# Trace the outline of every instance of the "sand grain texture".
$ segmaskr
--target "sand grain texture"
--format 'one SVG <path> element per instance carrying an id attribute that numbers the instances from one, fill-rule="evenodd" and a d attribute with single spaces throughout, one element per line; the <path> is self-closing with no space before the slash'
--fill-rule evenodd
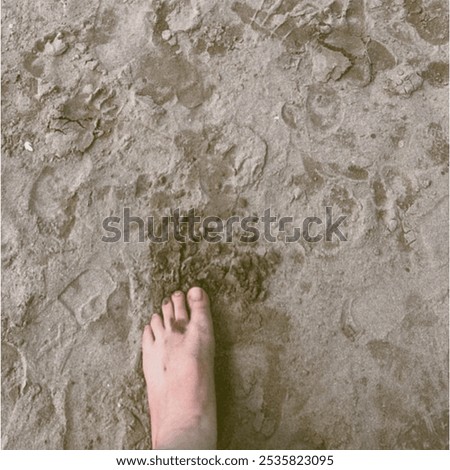
<path id="1" fill-rule="evenodd" d="M 220 448 L 242 449 L 443 449 L 448 448 L 448 255 L 447 251 L 448 189 L 448 11 L 444 0 L 229 1 L 189 0 L 84 0 L 57 2 L 46 0 L 3 0 L 3 112 L 2 145 L 3 157 L 2 442 L 5 449 L 143 449 L 149 447 L 149 428 L 140 358 L 141 331 L 150 314 L 171 290 L 199 283 L 211 294 L 216 334 Z M 322 216 L 325 204 L 346 215 L 347 242 L 226 244 L 136 243 L 137 231 L 131 232 L 131 243 L 102 243 L 102 219 L 130 207 L 134 215 L 162 217 L 176 208 L 195 209 L 201 215 L 261 215 L 268 206 L 282 216 Z"/>

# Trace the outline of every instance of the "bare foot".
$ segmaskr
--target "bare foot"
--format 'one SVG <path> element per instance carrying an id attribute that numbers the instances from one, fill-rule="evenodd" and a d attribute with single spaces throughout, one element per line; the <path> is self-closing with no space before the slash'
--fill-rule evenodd
<path id="1" fill-rule="evenodd" d="M 163 317 L 155 313 L 151 318 L 150 325 L 146 325 L 143 336 L 143 366 L 147 389 L 151 421 L 152 449 L 215 449 L 217 439 L 216 406 L 214 378 L 214 338 L 208 296 L 201 288 L 195 287 L 190 289 L 187 296 L 189 307 L 187 310 L 184 293 L 176 291 L 170 299 L 164 299 L 162 307 Z"/>

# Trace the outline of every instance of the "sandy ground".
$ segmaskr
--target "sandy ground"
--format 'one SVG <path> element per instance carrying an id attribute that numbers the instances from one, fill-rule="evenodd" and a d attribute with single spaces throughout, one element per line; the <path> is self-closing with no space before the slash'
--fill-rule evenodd
<path id="1" fill-rule="evenodd" d="M 447 12 L 444 0 L 231 1 L 205 0 L 3 0 L 3 160 L 2 440 L 4 448 L 148 449 L 150 432 L 140 358 L 140 333 L 150 314 L 174 287 L 186 289 L 194 281 L 205 287 L 212 297 L 216 332 L 220 449 L 448 448 L 448 217 Z M 326 204 L 346 216 L 347 242 L 248 243 L 138 243 L 135 230 L 130 243 L 102 242 L 102 220 L 127 208 L 140 217 L 169 215 L 175 208 L 194 209 L 202 216 L 259 215 L 268 207 L 281 216 L 322 216 Z"/>

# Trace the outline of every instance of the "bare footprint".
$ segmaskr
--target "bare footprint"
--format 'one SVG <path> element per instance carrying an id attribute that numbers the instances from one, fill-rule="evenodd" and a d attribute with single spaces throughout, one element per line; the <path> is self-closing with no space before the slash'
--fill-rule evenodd
<path id="1" fill-rule="evenodd" d="M 143 368 L 147 386 L 151 423 L 153 449 L 215 449 L 217 439 L 216 406 L 214 378 L 214 338 L 208 296 L 201 288 L 195 287 L 190 289 L 187 296 L 189 308 L 187 308 L 183 292 L 177 291 L 171 297 L 164 300 L 162 306 L 163 316 L 154 313 L 149 324 L 145 327 L 143 337 Z"/>

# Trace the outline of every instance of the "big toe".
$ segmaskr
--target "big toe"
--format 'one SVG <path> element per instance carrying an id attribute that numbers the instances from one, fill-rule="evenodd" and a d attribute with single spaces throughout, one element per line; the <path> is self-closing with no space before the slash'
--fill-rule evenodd
<path id="1" fill-rule="evenodd" d="M 202 288 L 198 287 L 192 287 L 188 292 L 187 297 L 190 310 L 191 321 L 210 324 L 211 320 L 209 301 L 208 295 L 206 293 Z"/>

